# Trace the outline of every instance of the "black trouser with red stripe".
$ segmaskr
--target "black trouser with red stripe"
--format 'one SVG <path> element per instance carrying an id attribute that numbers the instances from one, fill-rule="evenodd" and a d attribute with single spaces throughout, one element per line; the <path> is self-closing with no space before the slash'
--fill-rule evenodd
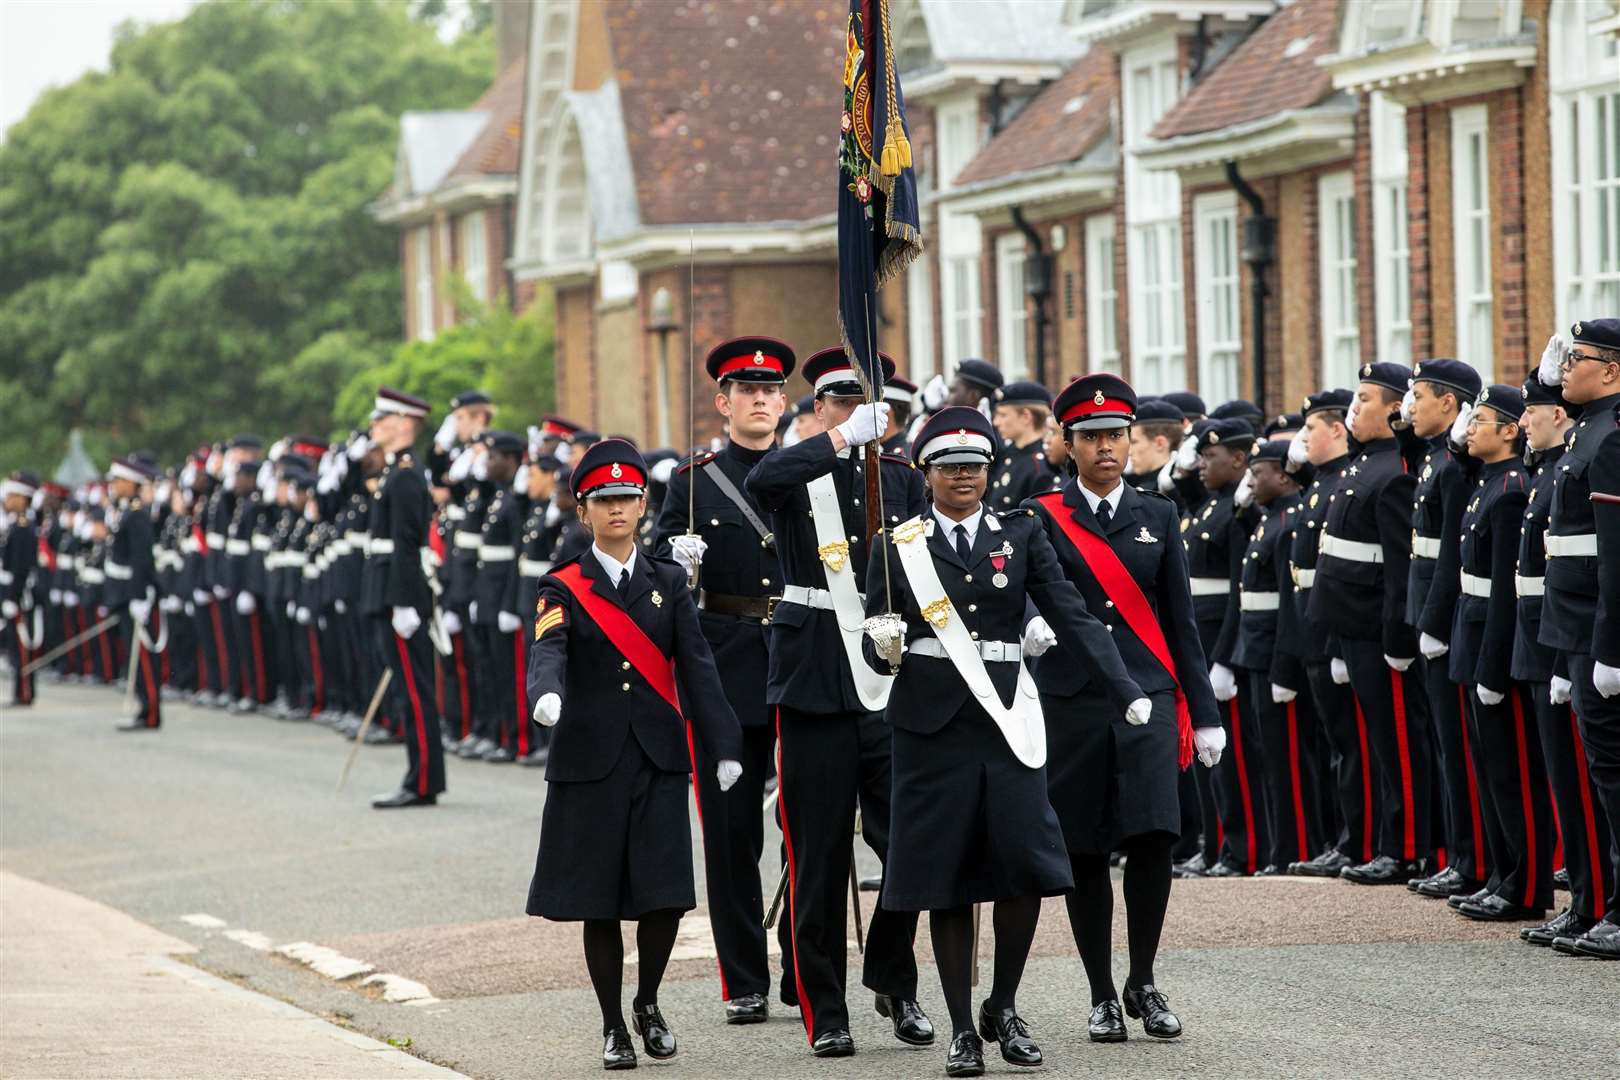
<path id="1" fill-rule="evenodd" d="M 777 711 L 779 798 L 789 863 L 788 909 L 792 919 L 796 985 L 803 1020 L 810 1040 L 829 1030 L 849 1028 L 846 989 L 850 876 L 855 811 L 859 803 L 864 841 L 882 859 L 886 859 L 891 791 L 891 734 L 880 713 L 813 714 L 782 706 Z M 917 912 L 893 912 L 875 904 L 869 913 L 862 983 L 877 993 L 908 999 L 916 998 L 917 972 L 914 949 Z"/>
<path id="2" fill-rule="evenodd" d="M 225 613 L 220 602 L 213 600 L 206 604 L 196 606 L 194 614 L 197 634 L 202 653 L 202 670 L 199 674 L 199 688 L 215 694 L 224 693 L 232 698 L 233 668 L 229 648 L 229 630 Z"/>
<path id="3" fill-rule="evenodd" d="M 532 748 L 532 730 L 537 727 L 531 718 L 523 713 L 523 705 L 527 697 L 525 684 L 527 672 L 524 633 L 503 633 L 495 625 L 474 628 L 484 638 L 484 652 L 489 659 L 490 683 L 486 688 L 485 700 L 496 722 L 496 733 L 492 736 L 498 745 L 520 756 L 527 754 Z"/>
<path id="4" fill-rule="evenodd" d="M 1421 668 L 1437 749 L 1441 801 L 1445 817 L 1445 828 L 1434 837 L 1435 845 L 1445 847 L 1447 865 L 1469 880 L 1485 882 L 1496 870 L 1482 845 L 1482 821 L 1492 813 L 1483 805 L 1490 793 L 1482 788 L 1479 765 L 1466 718 L 1466 689 L 1451 680 L 1448 674 L 1449 653 L 1433 660 L 1420 657 L 1409 674 Z"/>
<path id="5" fill-rule="evenodd" d="M 1341 825 L 1334 843 L 1335 850 L 1359 863 L 1368 862 L 1376 855 L 1374 837 L 1378 813 L 1378 790 L 1372 775 L 1366 723 L 1350 685 L 1333 683 L 1330 660 L 1306 662 L 1305 668 L 1314 710 L 1330 748 L 1331 781 L 1335 794 Z"/>
<path id="6" fill-rule="evenodd" d="M 200 645 L 197 638 L 195 620 L 184 614 L 183 611 L 166 613 L 164 617 L 167 623 L 170 635 L 165 654 L 169 667 L 166 684 L 178 690 L 192 690 L 196 689 L 200 660 Z"/>
<path id="7" fill-rule="evenodd" d="M 1580 736 L 1590 776 L 1610 825 L 1611 834 L 1620 837 L 1620 697 L 1603 698 L 1594 687 L 1594 658 L 1588 653 L 1571 653 L 1568 657 L 1570 678 L 1573 688 L 1572 703 L 1579 721 Z M 1620 882 L 1611 887 L 1606 901 L 1608 921 L 1620 920 Z M 1610 850 L 1611 869 L 1620 853 Z"/>
<path id="8" fill-rule="evenodd" d="M 36 681 L 35 673 L 23 674 L 24 667 L 35 659 L 39 651 L 34 636 L 34 622 L 31 611 L 21 610 L 10 621 L 9 632 L 6 636 L 6 647 L 13 671 L 13 690 L 12 703 L 21 706 L 32 705 L 34 701 Z"/>
<path id="9" fill-rule="evenodd" d="M 1562 834 L 1564 865 L 1570 876 L 1572 910 L 1589 919 L 1602 919 L 1610 910 L 1608 896 L 1616 890 L 1616 868 L 1610 853 L 1614 850 L 1610 825 L 1591 777 L 1575 714 L 1570 704 L 1552 705 L 1547 682 L 1527 683 Z"/>
<path id="10" fill-rule="evenodd" d="M 1486 706 L 1474 692 L 1465 697 L 1478 749 L 1476 758 L 1488 796 L 1485 800 L 1486 838 L 1492 870 L 1490 879 L 1494 892 L 1510 902 L 1536 909 L 1550 908 L 1554 896 L 1551 882 L 1554 829 L 1546 767 L 1526 684 L 1510 680 L 1503 702 Z"/>
<path id="11" fill-rule="evenodd" d="M 1351 685 L 1366 723 L 1373 770 L 1379 784 L 1381 814 L 1375 842 L 1378 854 L 1404 861 L 1424 859 L 1432 853 L 1431 802 L 1432 735 L 1427 696 L 1414 669 L 1399 673 L 1386 664 L 1379 640 L 1343 638 L 1339 641 L 1350 675 Z"/>
<path id="12" fill-rule="evenodd" d="M 323 653 L 320 631 L 318 625 L 319 617 L 312 612 L 308 623 L 296 625 L 294 629 L 294 647 L 299 663 L 301 688 L 297 704 L 308 711 L 312 717 L 319 715 L 327 709 L 327 664 Z"/>
<path id="13" fill-rule="evenodd" d="M 439 724 L 433 690 L 433 650 L 425 623 L 408 639 L 401 638 L 392 629 L 386 617 L 380 622 L 385 633 L 389 667 L 393 672 L 393 700 L 400 704 L 399 733 L 406 743 L 409 766 L 400 788 L 422 796 L 439 794 L 445 790 L 445 771 Z"/>
<path id="14" fill-rule="evenodd" d="M 235 656 L 237 663 L 237 684 L 235 696 L 260 704 L 269 703 L 274 691 L 274 679 L 271 664 L 271 643 L 268 639 L 268 627 L 262 603 L 250 614 L 242 615 L 233 607 L 236 621 Z"/>
<path id="15" fill-rule="evenodd" d="M 1214 789 L 1223 835 L 1220 860 L 1250 875 L 1266 866 L 1272 851 L 1264 779 L 1266 771 L 1264 742 L 1257 725 L 1253 695 L 1247 685 L 1243 685 L 1235 699 L 1217 704 L 1227 736 L 1227 747 L 1214 771 Z"/>
<path id="16" fill-rule="evenodd" d="M 1265 801 L 1271 847 L 1262 851 L 1265 862 L 1285 869 L 1289 863 L 1308 861 L 1323 848 L 1323 835 L 1316 796 L 1317 784 L 1312 737 L 1314 721 L 1308 694 L 1300 694 L 1292 701 L 1280 704 L 1273 701 L 1268 671 L 1249 671 L 1245 689 L 1252 701 L 1263 751 L 1259 759 L 1264 772 Z"/>
<path id="17" fill-rule="evenodd" d="M 119 630 L 128 640 L 129 663 L 133 665 L 133 699 L 136 706 L 135 719 L 145 726 L 155 728 L 161 725 L 161 681 L 160 672 L 161 656 L 154 655 L 149 648 L 161 642 L 161 612 L 154 606 L 144 626 L 138 626 L 126 609 L 120 621 Z M 144 630 L 144 637 L 137 637 L 137 630 Z"/>
<path id="18" fill-rule="evenodd" d="M 467 632 L 464 628 L 462 632 L 448 635 L 451 648 L 450 654 L 437 657 L 440 674 L 441 715 L 444 734 L 453 740 L 463 739 L 472 732 L 473 714 L 469 664 Z"/>

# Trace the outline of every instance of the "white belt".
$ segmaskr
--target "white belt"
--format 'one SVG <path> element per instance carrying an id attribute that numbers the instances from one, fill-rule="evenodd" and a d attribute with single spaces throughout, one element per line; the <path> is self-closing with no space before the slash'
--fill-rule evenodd
<path id="1" fill-rule="evenodd" d="M 1325 534 L 1321 537 L 1319 549 L 1322 554 L 1357 562 L 1379 564 L 1383 562 L 1383 553 L 1379 544 L 1341 539 L 1329 534 Z"/>
<path id="2" fill-rule="evenodd" d="M 454 533 L 453 542 L 455 548 L 477 550 L 482 546 L 482 538 L 481 533 L 463 530 Z"/>
<path id="3" fill-rule="evenodd" d="M 979 641 L 977 645 L 981 656 L 987 662 L 1019 662 L 1022 658 L 1021 642 Z M 912 655 L 943 659 L 949 659 L 944 647 L 936 637 L 924 637 L 908 644 L 906 648 L 908 653 Z"/>
<path id="4" fill-rule="evenodd" d="M 132 568 L 115 562 L 109 559 L 104 565 L 105 575 L 115 580 L 131 580 L 133 576 Z"/>
<path id="5" fill-rule="evenodd" d="M 166 558 L 165 549 L 161 544 L 152 544 L 151 549 L 152 557 L 155 562 L 161 562 Z"/>
<path id="6" fill-rule="evenodd" d="M 251 546 L 252 550 L 262 552 L 268 552 L 272 550 L 273 542 L 270 536 L 262 534 L 254 534 L 251 539 Z"/>
<path id="7" fill-rule="evenodd" d="M 252 547 L 248 540 L 231 539 L 225 542 L 225 550 L 228 555 L 237 556 L 241 556 L 248 555 L 251 551 Z"/>
<path id="8" fill-rule="evenodd" d="M 264 560 L 264 568 L 268 571 L 273 571 L 282 568 L 285 564 L 285 553 L 275 552 L 268 553 Z"/>
<path id="9" fill-rule="evenodd" d="M 459 506 L 451 505 L 446 508 L 446 515 L 447 519 L 453 522 L 459 522 L 465 519 L 467 515 L 465 509 Z"/>
<path id="10" fill-rule="evenodd" d="M 1316 575 L 1316 568 L 1300 568 L 1296 566 L 1293 570 L 1293 577 L 1296 589 L 1307 590 L 1313 587 Z"/>
<path id="11" fill-rule="evenodd" d="M 1250 591 L 1245 589 L 1240 594 L 1240 611 L 1275 611 L 1279 609 L 1280 594 L 1274 591 L 1262 592 Z"/>
<path id="12" fill-rule="evenodd" d="M 181 539 L 180 544 L 181 550 L 186 553 L 197 553 L 202 549 L 195 537 L 188 536 Z"/>
<path id="13" fill-rule="evenodd" d="M 806 607 L 824 610 L 833 610 L 832 594 L 828 590 L 792 585 L 787 585 L 783 587 L 782 602 L 796 604 Z"/>
<path id="14" fill-rule="evenodd" d="M 509 545 L 481 545 L 478 550 L 479 559 L 485 562 L 502 562 L 511 561 L 516 558 L 516 548 Z"/>
<path id="15" fill-rule="evenodd" d="M 1231 592 L 1231 583 L 1225 578 L 1210 578 L 1192 577 L 1190 579 L 1191 595 L 1198 596 L 1227 595 Z"/>
<path id="16" fill-rule="evenodd" d="M 1548 532 L 1545 537 L 1545 552 L 1548 557 L 1597 557 L 1597 537 L 1595 533 L 1556 536 Z"/>
<path id="17" fill-rule="evenodd" d="M 155 561 L 160 566 L 168 566 L 178 569 L 183 568 L 184 564 L 184 559 L 178 552 L 160 551 Z"/>
<path id="18" fill-rule="evenodd" d="M 1545 592 L 1544 577 L 1539 576 L 1533 577 L 1526 577 L 1515 574 L 1515 585 L 1517 597 L 1538 597 L 1543 596 Z"/>
<path id="19" fill-rule="evenodd" d="M 390 538 L 371 538 L 368 543 L 367 550 L 368 554 L 392 554 L 395 549 L 395 542 Z"/>
<path id="20" fill-rule="evenodd" d="M 524 577 L 533 578 L 539 578 L 549 573 L 552 565 L 549 561 L 526 558 L 519 558 L 518 563 L 519 574 Z"/>
<path id="21" fill-rule="evenodd" d="M 77 561 L 75 557 L 68 555 L 59 555 L 57 561 L 57 567 L 59 571 L 73 571 L 77 565 Z"/>
<path id="22" fill-rule="evenodd" d="M 223 534 L 213 533 L 205 533 L 205 541 L 210 548 L 218 549 L 226 546 L 226 539 Z"/>
<path id="23" fill-rule="evenodd" d="M 308 561 L 307 553 L 294 551 L 290 551 L 281 554 L 280 564 L 284 567 L 302 567 L 306 565 Z"/>
<path id="24" fill-rule="evenodd" d="M 364 552 L 367 548 L 370 538 L 369 531 L 348 531 L 343 534 L 343 540 L 353 549 L 357 549 Z"/>
<path id="25" fill-rule="evenodd" d="M 307 580 L 312 580 L 317 579 L 325 566 L 318 559 L 317 562 L 312 564 L 307 564 L 303 567 L 302 574 L 303 578 Z"/>
<path id="26" fill-rule="evenodd" d="M 350 554 L 353 550 L 350 544 L 347 540 L 339 538 L 332 541 L 328 546 L 324 554 L 328 559 Z"/>
<path id="27" fill-rule="evenodd" d="M 1488 599 L 1491 594 L 1491 582 L 1489 578 L 1476 575 L 1463 571 L 1460 575 L 1461 590 L 1463 594 L 1474 597 Z"/>
<path id="28" fill-rule="evenodd" d="M 1421 536 L 1414 531 L 1412 538 L 1412 556 L 1417 558 L 1438 559 L 1440 552 L 1440 538 Z"/>
<path id="29" fill-rule="evenodd" d="M 105 574 L 99 569 L 92 567 L 85 567 L 80 572 L 80 576 L 83 582 L 87 584 L 100 584 L 104 582 L 105 578 Z"/>

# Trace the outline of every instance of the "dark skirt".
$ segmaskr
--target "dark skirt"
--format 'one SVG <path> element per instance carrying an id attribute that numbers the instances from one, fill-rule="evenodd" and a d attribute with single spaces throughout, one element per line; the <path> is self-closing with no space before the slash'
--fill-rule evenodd
<path id="1" fill-rule="evenodd" d="M 893 729 L 891 825 L 881 904 L 892 911 L 936 910 L 1023 896 L 1055 896 L 1073 890 L 1073 880 L 1058 819 L 1047 800 L 1045 769 L 1032 769 L 1017 761 L 999 729 L 979 705 L 970 699 L 964 710 L 936 733 L 924 735 L 898 728 Z"/>
<path id="2" fill-rule="evenodd" d="M 1048 792 L 1070 851 L 1087 854 L 1104 854 L 1117 850 L 1125 839 L 1157 831 L 1179 835 L 1181 822 L 1178 789 L 1178 734 L 1173 691 L 1152 693 L 1152 716 L 1148 724 L 1134 727 L 1125 721 L 1122 711 L 1101 695 L 1086 691 L 1072 697 L 1041 696 L 1049 740 Z"/>
<path id="3" fill-rule="evenodd" d="M 601 780 L 581 782 L 548 781 L 537 860 L 526 908 L 528 914 L 559 921 L 601 920 L 633 920 L 659 909 L 691 910 L 696 904 L 692 866 L 693 858 L 688 808 L 689 774 L 660 771 L 647 756 L 632 732 L 627 734 L 614 768 Z"/>

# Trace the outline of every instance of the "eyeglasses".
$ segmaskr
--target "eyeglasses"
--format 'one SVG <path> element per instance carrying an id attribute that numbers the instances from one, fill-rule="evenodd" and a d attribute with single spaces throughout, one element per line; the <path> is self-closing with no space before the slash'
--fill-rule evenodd
<path id="1" fill-rule="evenodd" d="M 938 470 L 945 476 L 951 478 L 974 478 L 985 475 L 988 469 L 988 463 L 950 463 L 931 466 Z"/>
<path id="2" fill-rule="evenodd" d="M 1586 361 L 1601 363 L 1613 363 L 1620 362 L 1620 358 L 1615 358 L 1575 353 L 1571 352 L 1566 354 L 1559 364 L 1560 370 L 1572 369 L 1577 362 Z"/>
<path id="3" fill-rule="evenodd" d="M 1495 426 L 1504 426 L 1516 424 L 1519 421 L 1509 420 L 1485 420 L 1477 414 L 1470 415 L 1465 427 L 1471 428 L 1488 425 Z"/>

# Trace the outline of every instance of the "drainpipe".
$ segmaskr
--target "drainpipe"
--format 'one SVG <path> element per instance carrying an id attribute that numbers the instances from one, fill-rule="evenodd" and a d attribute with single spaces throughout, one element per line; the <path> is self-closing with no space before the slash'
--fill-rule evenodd
<path id="1" fill-rule="evenodd" d="M 1047 384 L 1046 345 L 1047 331 L 1050 322 L 1047 303 L 1051 293 L 1052 259 L 1045 251 L 1040 234 L 1028 223 L 1019 207 L 1015 206 L 1009 211 L 1012 221 L 1025 238 L 1028 249 L 1024 265 L 1025 294 L 1035 303 L 1035 336 L 1034 379 L 1043 385 Z"/>
<path id="2" fill-rule="evenodd" d="M 1224 167 L 1227 181 L 1247 203 L 1250 213 L 1245 220 L 1241 257 L 1250 270 L 1250 295 L 1254 367 L 1254 400 L 1263 410 L 1267 409 L 1267 395 L 1265 328 L 1266 297 L 1270 294 L 1265 281 L 1265 272 L 1275 260 L 1276 219 L 1266 214 L 1263 199 L 1241 176 L 1234 161 L 1226 161 Z"/>

